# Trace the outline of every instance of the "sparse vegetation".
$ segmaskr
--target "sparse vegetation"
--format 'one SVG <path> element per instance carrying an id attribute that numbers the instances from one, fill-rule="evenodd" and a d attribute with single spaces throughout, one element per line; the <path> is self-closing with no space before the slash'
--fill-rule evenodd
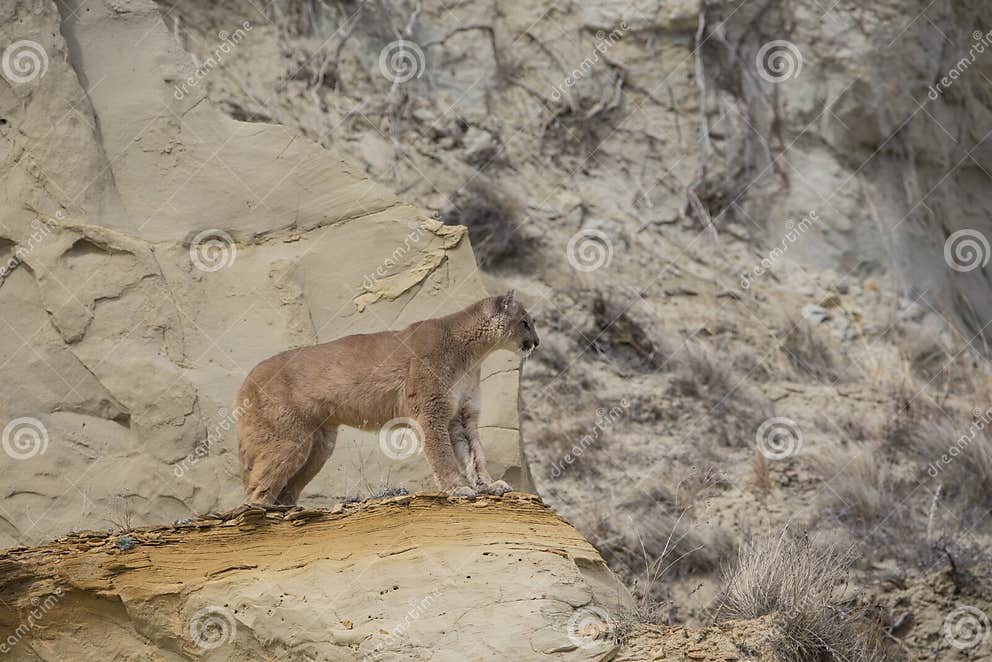
<path id="1" fill-rule="evenodd" d="M 880 634 L 861 610 L 849 604 L 843 595 L 850 561 L 844 554 L 827 548 L 816 548 L 807 537 L 796 537 L 786 529 L 780 535 L 753 539 L 740 546 L 736 563 L 725 571 L 723 577 L 724 588 L 716 615 L 717 619 L 752 618 L 775 614 L 780 628 L 774 633 L 776 650 L 788 662 L 828 661 L 833 662 L 859 661 L 882 662 L 889 659 L 880 644 Z"/>
<path id="2" fill-rule="evenodd" d="M 788 321 L 779 340 L 782 351 L 785 352 L 788 362 L 796 373 L 801 376 L 829 383 L 840 381 L 844 375 L 844 368 L 840 358 L 819 330 L 815 329 L 805 321 L 798 322 Z"/>
<path id="3" fill-rule="evenodd" d="M 890 466 L 884 457 L 871 448 L 835 444 L 822 449 L 815 457 L 815 461 L 828 489 L 821 490 L 821 497 L 832 514 L 840 520 L 857 528 L 867 529 L 885 518 L 893 517 L 899 505 Z"/>
<path id="4" fill-rule="evenodd" d="M 441 218 L 446 225 L 467 225 L 478 265 L 484 268 L 496 267 L 508 259 L 521 257 L 525 243 L 519 229 L 524 220 L 524 207 L 516 198 L 493 180 L 483 176 L 476 176 L 450 195 L 450 205 L 442 214 Z"/>
<path id="5" fill-rule="evenodd" d="M 364 496 L 360 495 L 354 495 L 346 497 L 341 501 L 346 504 L 357 503 L 361 503 L 366 501 L 410 494 L 409 490 L 403 487 L 387 486 L 381 486 L 374 490 L 370 488 L 368 494 Z"/>
<path id="6" fill-rule="evenodd" d="M 131 495 L 121 494 L 116 494 L 111 499 L 111 503 L 107 519 L 113 526 L 117 532 L 125 534 L 133 531 L 133 524 L 134 514 L 130 502 Z"/>
<path id="7" fill-rule="evenodd" d="M 985 429 L 990 423 L 987 419 L 977 418 L 957 422 L 947 417 L 926 420 L 901 430 L 902 439 L 906 442 L 908 450 L 916 454 L 925 471 L 934 483 L 942 486 L 949 499 L 956 500 L 962 508 L 976 507 L 985 510 L 992 506 L 992 442 Z"/>
<path id="8" fill-rule="evenodd" d="M 697 493 L 680 497 L 681 487 L 668 488 L 657 486 L 652 489 L 638 491 L 635 498 L 599 513 L 584 532 L 603 555 L 612 569 L 628 580 L 642 611 L 651 611 L 652 605 L 665 597 L 667 578 L 715 571 L 732 552 L 733 544 L 728 534 L 720 528 L 695 520 Z M 695 474 L 686 479 L 701 490 L 713 484 L 713 478 Z"/>
<path id="9" fill-rule="evenodd" d="M 656 370 L 665 367 L 671 356 L 672 352 L 657 335 L 652 333 L 647 325 L 637 319 L 633 308 L 620 302 L 608 293 L 598 290 L 593 297 L 592 306 L 593 327 L 590 331 L 590 336 L 597 351 L 610 357 L 610 362 L 622 369 L 641 372 Z"/>
<path id="10" fill-rule="evenodd" d="M 687 343 L 685 350 L 677 355 L 678 369 L 670 384 L 670 392 L 675 395 L 694 398 L 700 401 L 705 410 L 702 414 L 708 428 L 712 429 L 722 446 L 739 447 L 753 444 L 755 432 L 762 421 L 771 415 L 771 405 L 752 389 L 746 377 L 736 372 L 727 356 L 696 343 Z"/>

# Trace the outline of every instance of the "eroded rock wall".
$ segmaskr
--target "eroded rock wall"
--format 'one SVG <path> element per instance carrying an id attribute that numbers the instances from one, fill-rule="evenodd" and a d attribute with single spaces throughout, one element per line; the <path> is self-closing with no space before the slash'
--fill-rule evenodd
<path id="1" fill-rule="evenodd" d="M 0 319 L 0 422 L 6 427 L 0 465 L 0 547 L 35 542 L 75 528 L 90 528 L 128 516 L 135 523 L 163 522 L 237 504 L 240 494 L 233 425 L 239 403 L 232 402 L 237 386 L 255 363 L 281 350 L 354 333 L 401 327 L 413 321 L 452 312 L 486 295 L 463 228 L 443 226 L 365 177 L 355 165 L 277 125 L 238 122 L 212 108 L 198 85 L 180 87 L 196 72 L 192 58 L 178 47 L 154 2 L 17 0 L 0 8 L 0 45 L 9 46 L 0 83 Z M 390 484 L 417 488 L 431 485 L 423 455 L 388 457 L 372 434 L 343 433 L 333 459 L 303 497 L 316 504 Z M 495 356 L 484 368 L 484 442 L 495 472 L 520 486 L 525 482 L 516 415 L 517 363 L 509 356 Z"/>

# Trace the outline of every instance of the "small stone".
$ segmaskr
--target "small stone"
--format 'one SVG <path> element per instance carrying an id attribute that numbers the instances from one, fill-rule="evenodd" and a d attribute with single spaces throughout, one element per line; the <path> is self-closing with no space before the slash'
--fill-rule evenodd
<path id="1" fill-rule="evenodd" d="M 841 304 L 841 300 L 839 296 L 835 294 L 831 294 L 826 297 L 820 302 L 820 306 L 826 309 L 837 307 Z"/>
<path id="2" fill-rule="evenodd" d="M 469 163 L 478 164 L 484 164 L 494 159 L 497 153 L 499 146 L 497 142 L 489 132 L 475 127 L 470 127 L 463 139 L 466 150 L 465 158 Z"/>
<path id="3" fill-rule="evenodd" d="M 815 324 L 820 324 L 831 319 L 831 314 L 826 308 L 813 304 L 807 304 L 802 308 L 801 313 L 803 318 Z"/>
<path id="4" fill-rule="evenodd" d="M 413 118 L 420 122 L 427 123 L 435 122 L 436 116 L 433 111 L 425 108 L 420 108 L 413 111 L 412 114 Z"/>
<path id="5" fill-rule="evenodd" d="M 133 537 L 128 535 L 123 535 L 118 537 L 115 543 L 117 548 L 122 551 L 127 551 L 139 545 L 139 541 Z"/>

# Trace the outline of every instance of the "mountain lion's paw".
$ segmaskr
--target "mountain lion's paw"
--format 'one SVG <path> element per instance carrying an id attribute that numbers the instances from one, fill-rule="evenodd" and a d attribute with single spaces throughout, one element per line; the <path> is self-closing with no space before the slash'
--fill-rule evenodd
<path id="1" fill-rule="evenodd" d="M 506 482 L 502 480 L 497 480 L 484 487 L 480 491 L 485 493 L 498 496 L 508 492 L 512 491 L 512 487 Z"/>
<path id="2" fill-rule="evenodd" d="M 477 492 L 473 489 L 467 486 L 461 486 L 447 490 L 447 495 L 454 497 L 461 497 L 474 498 L 477 496 Z"/>

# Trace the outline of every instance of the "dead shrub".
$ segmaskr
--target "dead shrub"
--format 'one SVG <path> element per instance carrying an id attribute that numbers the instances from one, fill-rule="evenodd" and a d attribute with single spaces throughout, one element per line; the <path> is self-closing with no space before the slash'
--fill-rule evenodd
<path id="1" fill-rule="evenodd" d="M 900 353 L 908 363 L 913 375 L 926 384 L 931 384 L 935 386 L 942 386 L 949 377 L 948 367 L 953 361 L 952 355 L 943 344 L 937 331 L 916 326 L 906 326 L 899 329 L 898 337 Z"/>
<path id="2" fill-rule="evenodd" d="M 469 234 L 479 266 L 483 268 L 496 267 L 510 258 L 521 256 L 524 250 L 525 242 L 519 228 L 524 219 L 524 205 L 492 179 L 480 176 L 469 181 L 450 196 L 451 206 L 440 215 L 446 225 L 463 225 L 469 227 Z"/>
<path id="3" fill-rule="evenodd" d="M 654 371 L 666 367 L 671 351 L 666 345 L 663 339 L 650 332 L 651 323 L 637 319 L 632 307 L 597 290 L 592 301 L 592 327 L 590 337 L 595 339 L 592 346 L 600 353 L 608 355 L 615 366 L 621 369 L 640 372 Z"/>
<path id="4" fill-rule="evenodd" d="M 779 655 L 790 662 L 807 662 L 811 660 L 850 661 L 883 661 L 888 659 L 880 643 L 880 635 L 861 609 L 848 606 L 843 598 L 850 559 L 835 550 L 814 547 L 807 537 L 797 538 L 785 529 L 780 535 L 750 541 L 740 546 L 736 563 L 723 573 L 723 590 L 717 614 L 717 620 L 748 619 L 774 614 L 779 624 L 773 635 L 773 643 Z"/>
<path id="5" fill-rule="evenodd" d="M 672 492 L 662 486 L 639 493 L 607 511 L 599 514 L 588 525 L 580 527 L 614 571 L 624 578 L 640 602 L 647 605 L 662 599 L 666 589 L 660 580 L 664 577 L 692 575 L 714 571 L 732 554 L 733 544 L 728 533 L 719 527 L 698 522 L 692 517 L 699 494 L 692 494 L 691 503 L 678 502 L 678 486 Z"/>
<path id="6" fill-rule="evenodd" d="M 927 473 L 943 490 L 949 499 L 958 502 L 959 507 L 986 509 L 992 506 L 992 441 L 986 431 L 992 421 L 984 414 L 967 421 L 945 417 L 920 421 L 914 425 L 900 428 L 898 439 L 925 464 Z"/>
<path id="7" fill-rule="evenodd" d="M 891 517 L 897 510 L 899 503 L 892 471 L 882 455 L 869 448 L 853 448 L 848 445 L 835 444 L 821 450 L 814 456 L 814 463 L 829 487 L 821 492 L 824 505 L 833 515 L 846 524 L 859 529 L 868 529 L 883 520 Z"/>
<path id="8" fill-rule="evenodd" d="M 588 478 L 601 476 L 601 465 L 604 459 L 604 452 L 608 439 L 608 430 L 601 429 L 592 422 L 582 424 L 576 423 L 565 425 L 553 423 L 538 433 L 540 452 L 544 460 L 543 465 L 550 465 L 547 472 L 549 478 L 556 480 L 569 475 L 574 478 Z"/>
<path id="9" fill-rule="evenodd" d="M 669 387 L 670 394 L 698 399 L 706 410 L 703 415 L 709 429 L 713 431 L 722 446 L 743 447 L 754 443 L 755 433 L 761 423 L 771 416 L 771 407 L 766 399 L 753 391 L 745 378 L 733 369 L 733 362 L 725 355 L 695 343 L 687 343 L 685 350 L 677 356 L 679 368 Z"/>
<path id="10" fill-rule="evenodd" d="M 785 352 L 788 361 L 794 371 L 801 376 L 831 383 L 841 381 L 844 372 L 842 361 L 820 332 L 804 321 L 800 322 L 789 321 L 785 332 L 779 339 L 781 349 Z"/>

